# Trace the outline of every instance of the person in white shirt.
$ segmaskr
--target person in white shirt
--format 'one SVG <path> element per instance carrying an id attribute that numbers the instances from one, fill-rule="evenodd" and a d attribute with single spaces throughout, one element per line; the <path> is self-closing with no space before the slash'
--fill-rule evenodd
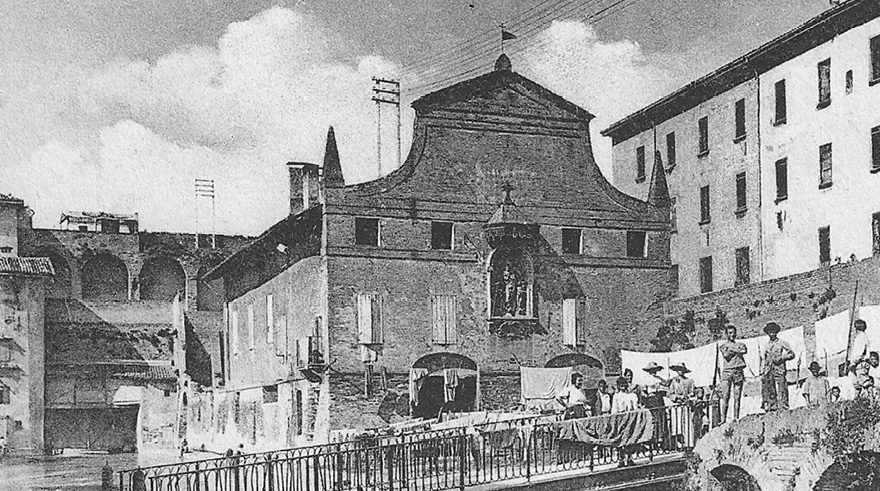
<path id="1" fill-rule="evenodd" d="M 636 394 L 628 390 L 630 383 L 625 377 L 619 377 L 617 381 L 617 390 L 612 399 L 611 410 L 611 414 L 615 414 L 630 411 L 635 411 L 638 407 L 638 402 Z"/>
<path id="2" fill-rule="evenodd" d="M 573 419 L 587 417 L 589 409 L 587 401 L 587 397 L 582 388 L 583 382 L 583 375 L 576 372 L 571 377 L 572 384 L 564 389 L 557 397 L 557 401 L 565 408 L 564 419 Z"/>
<path id="3" fill-rule="evenodd" d="M 870 341 L 866 333 L 867 325 L 864 320 L 859 319 L 854 322 L 856 333 L 850 353 L 850 366 L 855 375 L 854 386 L 857 397 L 860 393 L 862 388 L 868 380 L 870 365 L 869 361 L 870 353 Z"/>

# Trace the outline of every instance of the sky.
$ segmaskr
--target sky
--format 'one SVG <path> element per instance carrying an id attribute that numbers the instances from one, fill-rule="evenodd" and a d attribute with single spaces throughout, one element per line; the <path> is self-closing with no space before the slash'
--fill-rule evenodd
<path id="1" fill-rule="evenodd" d="M 591 129 L 597 161 L 610 180 L 610 142 L 598 132 L 623 117 L 830 8 L 826 0 L 326 0 L 196 0 L 167 2 L 135 0 L 4 0 L 0 15 L 0 166 L 0 192 L 22 198 L 35 211 L 34 226 L 56 228 L 62 211 L 76 210 L 139 213 L 142 230 L 257 234 L 286 215 L 288 207 L 287 161 L 321 162 L 327 127 L 334 125 L 347 184 L 376 178 L 376 109 L 371 100 L 372 77 L 399 78 L 403 95 L 401 113 L 404 155 L 410 138 L 413 114 L 408 104 L 418 96 L 490 70 L 499 53 L 499 24 L 520 37 L 504 46 L 517 71 L 597 115 Z M 216 181 L 215 219 L 194 195 L 194 178 Z M 384 136 L 394 124 L 386 110 Z M 395 162 L 385 162 L 383 172 L 391 171 Z"/>

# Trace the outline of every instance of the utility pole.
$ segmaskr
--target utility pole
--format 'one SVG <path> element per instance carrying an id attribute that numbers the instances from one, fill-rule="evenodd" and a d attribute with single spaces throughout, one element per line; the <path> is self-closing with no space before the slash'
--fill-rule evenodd
<path id="1" fill-rule="evenodd" d="M 382 104 L 389 104 L 396 107 L 396 128 L 397 150 L 397 165 L 399 166 L 401 162 L 401 140 L 400 136 L 401 130 L 400 86 L 400 82 L 396 80 L 373 77 L 374 86 L 372 90 L 374 95 L 372 99 L 377 105 L 377 162 L 379 177 L 382 173 Z"/>
<path id="2" fill-rule="evenodd" d="M 199 198 L 206 198 L 210 200 L 211 214 L 211 222 L 209 234 L 211 238 L 211 249 L 216 248 L 215 225 L 215 193 L 214 180 L 210 179 L 203 179 L 195 178 L 195 185 L 196 209 L 196 249 L 199 249 L 199 235 L 201 231 L 199 226 L 200 204 Z"/>

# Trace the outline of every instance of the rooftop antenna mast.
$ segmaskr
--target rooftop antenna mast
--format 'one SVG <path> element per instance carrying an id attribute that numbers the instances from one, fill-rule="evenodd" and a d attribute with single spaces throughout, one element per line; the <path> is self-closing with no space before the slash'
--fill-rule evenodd
<path id="1" fill-rule="evenodd" d="M 210 200 L 211 216 L 210 230 L 209 233 L 211 240 L 211 249 L 216 248 L 215 223 L 215 187 L 213 179 L 203 179 L 195 178 L 195 185 L 196 209 L 196 234 L 195 241 L 197 250 L 199 247 L 199 236 L 201 231 L 199 226 L 200 204 L 199 198 L 206 198 Z"/>
<path id="2" fill-rule="evenodd" d="M 398 80 L 373 77 L 374 86 L 372 90 L 373 94 L 372 100 L 377 103 L 377 163 L 379 176 L 383 174 L 382 157 L 382 104 L 389 104 L 396 107 L 396 119 L 397 159 L 396 163 L 398 167 L 401 162 L 401 140 L 400 136 L 401 130 L 400 86 L 400 84 Z"/>

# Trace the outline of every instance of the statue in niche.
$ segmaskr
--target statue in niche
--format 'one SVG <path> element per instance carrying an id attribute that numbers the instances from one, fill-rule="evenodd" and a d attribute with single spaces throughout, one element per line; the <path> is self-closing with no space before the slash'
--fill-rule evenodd
<path id="1" fill-rule="evenodd" d="M 503 305 L 505 313 L 512 316 L 517 312 L 518 288 L 517 276 L 511 269 L 511 264 L 508 262 L 505 266 L 503 274 L 504 288 L 504 303 Z"/>
<path id="2" fill-rule="evenodd" d="M 531 274 L 530 261 L 522 251 L 514 249 L 503 249 L 493 256 L 489 270 L 491 290 L 490 294 L 491 305 L 491 316 L 496 317 L 531 317 L 529 296 L 531 292 Z"/>
<path id="3" fill-rule="evenodd" d="M 528 286 L 525 281 L 519 281 L 517 288 L 517 295 L 516 300 L 517 304 L 516 315 L 519 316 L 526 316 L 527 310 L 527 296 Z"/>

